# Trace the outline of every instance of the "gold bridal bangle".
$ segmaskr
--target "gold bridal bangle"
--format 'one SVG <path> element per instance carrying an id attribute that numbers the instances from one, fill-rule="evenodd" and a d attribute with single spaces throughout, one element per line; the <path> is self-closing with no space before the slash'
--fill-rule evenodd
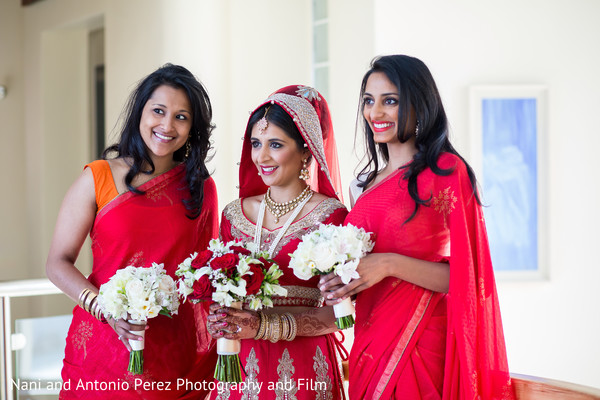
<path id="1" fill-rule="evenodd" d="M 103 315 L 100 307 L 97 300 L 97 294 L 93 293 L 90 288 L 84 288 L 81 292 L 78 298 L 78 305 L 87 312 L 94 316 L 95 318 L 104 323 L 107 322 Z"/>
<path id="2" fill-rule="evenodd" d="M 295 339 L 297 332 L 297 322 L 295 318 L 291 313 L 277 314 L 265 314 L 259 310 L 260 325 L 256 335 L 253 339 L 258 340 L 263 339 L 275 343 L 280 340 L 291 341 Z"/>

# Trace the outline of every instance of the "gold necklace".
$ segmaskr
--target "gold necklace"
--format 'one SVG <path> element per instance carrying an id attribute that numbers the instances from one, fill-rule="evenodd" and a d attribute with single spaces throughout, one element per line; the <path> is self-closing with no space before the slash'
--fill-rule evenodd
<path id="1" fill-rule="evenodd" d="M 270 195 L 270 186 L 265 195 L 265 202 L 266 206 L 269 211 L 275 218 L 275 223 L 279 223 L 279 218 L 292 210 L 300 203 L 305 199 L 311 197 L 313 193 L 309 186 L 306 186 L 304 190 L 295 198 L 286 202 L 278 203 L 273 200 Z"/>

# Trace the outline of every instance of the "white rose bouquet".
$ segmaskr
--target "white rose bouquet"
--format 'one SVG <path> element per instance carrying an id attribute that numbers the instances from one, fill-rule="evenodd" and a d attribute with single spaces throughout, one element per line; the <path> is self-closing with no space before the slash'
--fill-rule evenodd
<path id="1" fill-rule="evenodd" d="M 296 250 L 292 253 L 289 267 L 293 269 L 294 274 L 301 279 L 307 280 L 316 275 L 323 275 L 333 272 L 340 277 L 343 283 L 347 284 L 353 279 L 360 278 L 357 269 L 360 259 L 373 249 L 374 243 L 371 239 L 371 234 L 362 229 L 349 224 L 345 226 L 326 225 L 321 224 L 318 229 L 308 234 L 304 235 Z M 336 319 L 336 325 L 340 329 L 345 329 L 354 325 L 354 307 L 348 297 L 342 302 L 333 306 Z"/>
<path id="2" fill-rule="evenodd" d="M 165 273 L 163 264 L 153 263 L 151 267 L 146 268 L 129 266 L 119 270 L 105 283 L 99 288 L 98 303 L 105 316 L 109 316 L 115 319 L 127 319 L 130 323 L 135 324 L 156 317 L 160 314 L 170 316 L 177 313 L 180 304 L 174 279 Z M 133 374 L 138 375 L 143 373 L 143 357 L 144 341 L 128 340 L 132 348 L 128 369 Z M 145 331 L 133 331 L 138 335 L 144 336 Z"/>
<path id="3" fill-rule="evenodd" d="M 272 295 L 287 296 L 287 290 L 279 285 L 278 279 L 283 274 L 278 265 L 268 258 L 266 252 L 258 252 L 252 243 L 243 244 L 233 241 L 226 243 L 214 238 L 209 243 L 208 249 L 191 255 L 180 264 L 176 272 L 179 277 L 178 285 L 178 291 L 184 300 L 195 302 L 211 300 L 225 306 L 241 309 L 243 301 L 247 303 L 250 309 L 255 310 L 273 306 Z M 239 356 L 241 345 L 240 341 L 223 338 L 218 338 L 217 343 L 218 362 L 215 373 L 215 379 L 225 382 L 241 382 L 241 366 Z"/>

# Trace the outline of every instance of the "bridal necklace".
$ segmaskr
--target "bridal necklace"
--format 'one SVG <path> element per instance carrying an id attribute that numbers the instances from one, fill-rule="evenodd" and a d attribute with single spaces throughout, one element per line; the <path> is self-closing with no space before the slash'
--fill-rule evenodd
<path id="1" fill-rule="evenodd" d="M 271 258 L 277 245 L 283 237 L 292 223 L 312 196 L 313 192 L 307 186 L 299 196 L 289 202 L 294 202 L 295 207 L 284 225 L 279 230 L 277 237 L 272 242 L 267 255 Z M 270 187 L 260 204 L 259 211 L 255 228 L 254 243 L 257 249 L 261 249 L 261 238 L 263 222 L 268 199 L 275 204 L 280 204 L 274 202 L 270 197 Z M 278 221 L 278 217 L 276 215 L 276 221 Z"/>
<path id="2" fill-rule="evenodd" d="M 271 197 L 270 187 L 268 188 L 266 193 L 264 199 L 266 206 L 269 211 L 275 218 L 275 223 L 279 223 L 279 218 L 291 211 L 295 208 L 306 199 L 312 197 L 313 192 L 308 184 L 303 191 L 299 195 L 293 199 L 286 202 L 278 203 L 274 201 Z"/>

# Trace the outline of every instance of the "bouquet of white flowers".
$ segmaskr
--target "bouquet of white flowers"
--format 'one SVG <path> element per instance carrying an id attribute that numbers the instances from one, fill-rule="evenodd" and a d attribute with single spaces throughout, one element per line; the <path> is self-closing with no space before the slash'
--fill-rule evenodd
<path id="1" fill-rule="evenodd" d="M 179 286 L 178 290 L 184 301 L 188 299 L 193 302 L 212 300 L 226 306 L 241 309 L 243 301 L 247 303 L 250 309 L 255 310 L 273 306 L 272 295 L 287 296 L 287 290 L 280 286 L 278 279 L 283 274 L 278 265 L 271 260 L 267 260 L 267 253 L 257 251 L 252 243 L 243 244 L 234 241 L 226 243 L 214 238 L 209 243 L 208 249 L 191 255 L 180 264 L 176 274 L 179 278 Z M 241 382 L 241 368 L 239 354 L 241 347 L 240 341 L 223 338 L 218 338 L 217 343 L 218 362 L 214 377 L 218 380 L 225 382 Z"/>
<path id="2" fill-rule="evenodd" d="M 292 253 L 289 267 L 293 269 L 295 275 L 301 279 L 307 280 L 316 275 L 323 275 L 333 272 L 340 277 L 343 283 L 347 284 L 353 279 L 360 278 L 356 270 L 361 258 L 373 249 L 374 243 L 371 239 L 371 234 L 362 229 L 349 224 L 345 226 L 326 225 L 321 224 L 318 229 L 308 234 L 304 235 L 296 250 Z M 348 297 L 342 302 L 333 306 L 336 319 L 336 324 L 339 329 L 345 329 L 354 325 L 354 307 Z"/>
<path id="3" fill-rule="evenodd" d="M 164 270 L 164 265 L 153 263 L 151 267 L 146 268 L 129 266 L 119 270 L 105 283 L 99 288 L 98 302 L 104 315 L 117 319 L 127 319 L 132 325 L 153 318 L 161 314 L 169 316 L 177 313 L 179 302 L 175 282 Z M 133 374 L 143 374 L 143 357 L 144 341 L 129 340 L 132 349 L 128 369 Z M 131 331 L 138 335 L 144 336 L 145 331 Z"/>

